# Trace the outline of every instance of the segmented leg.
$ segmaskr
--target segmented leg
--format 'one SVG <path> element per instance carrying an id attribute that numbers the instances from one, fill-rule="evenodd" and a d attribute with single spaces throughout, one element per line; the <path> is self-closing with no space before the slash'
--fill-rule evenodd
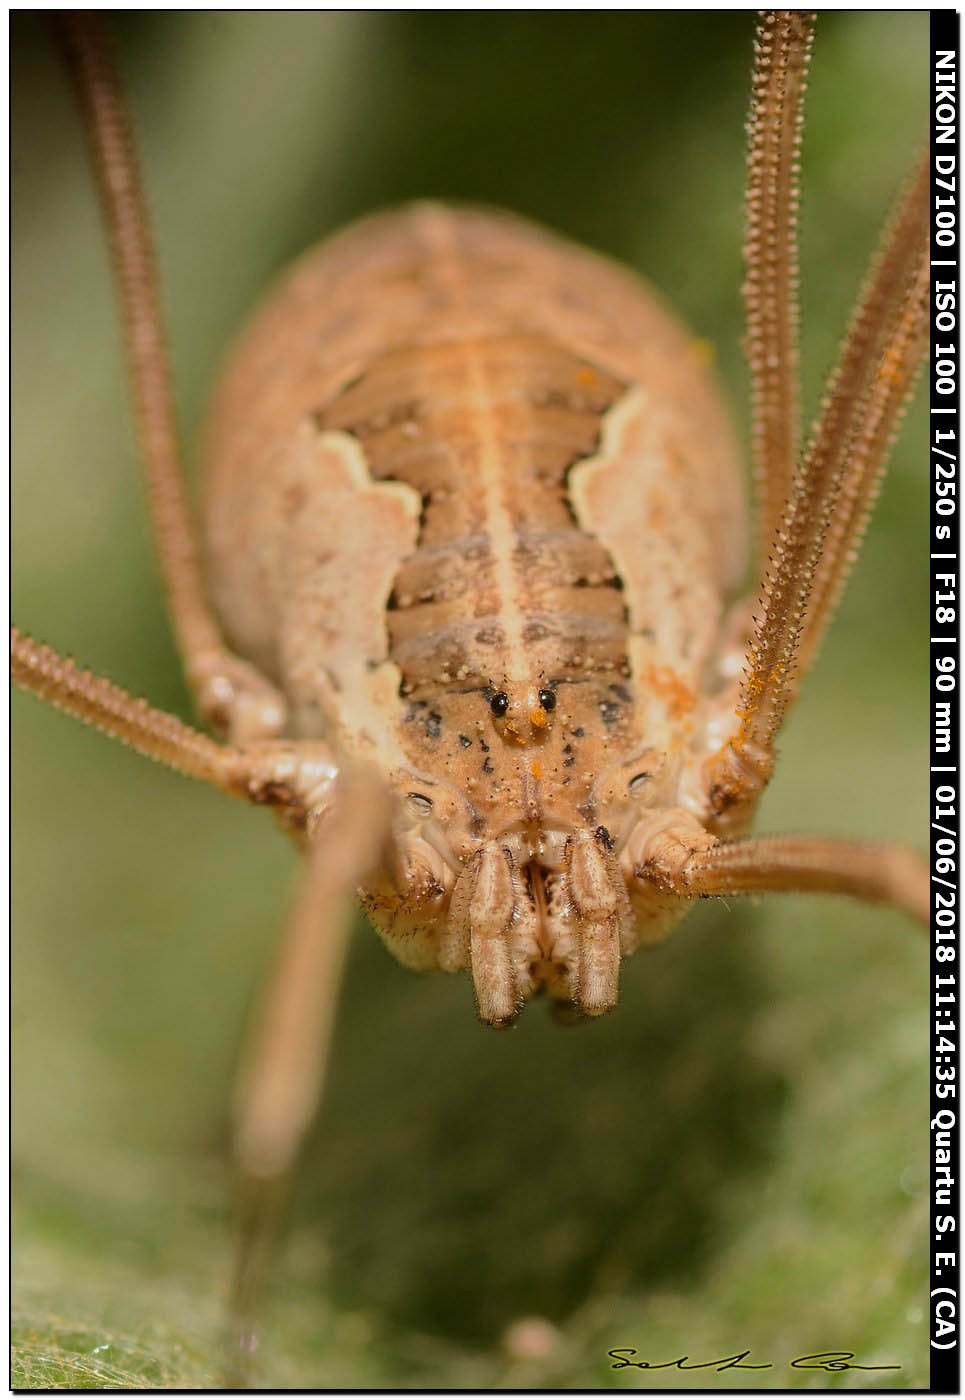
<path id="1" fill-rule="evenodd" d="M 165 712 L 159 711 L 107 680 L 77 666 L 75 662 L 12 627 L 11 632 L 11 678 L 18 686 L 44 699 L 73 716 L 132 747 L 141 754 L 172 767 L 183 774 L 224 789 L 234 753 Z"/>
<path id="2" fill-rule="evenodd" d="M 292 1167 L 322 1092 L 347 938 L 354 912 L 356 887 L 379 863 L 389 832 L 390 806 L 387 789 L 373 772 L 353 768 L 349 780 L 339 784 L 334 803 L 310 834 L 306 872 L 279 949 L 276 964 L 249 1039 L 236 1094 L 234 1148 L 238 1173 L 239 1225 L 237 1255 L 232 1282 L 228 1385 L 245 1384 L 256 1343 L 253 1322 L 265 1278 L 277 1211 Z"/>
<path id="3" fill-rule="evenodd" d="M 768 892 L 812 892 L 845 894 L 868 901 L 891 904 L 926 924 L 929 916 L 929 873 L 926 861 L 914 850 L 900 845 L 855 842 L 819 836 L 797 835 L 756 837 L 724 843 L 709 836 L 701 824 L 681 808 L 668 821 L 653 823 L 648 831 L 641 823 L 640 840 L 625 847 L 625 871 L 640 888 L 648 885 L 663 894 L 685 898 Z"/>
<path id="4" fill-rule="evenodd" d="M 720 845 L 690 857 L 674 883 L 674 892 L 689 895 L 719 895 L 767 892 L 812 892 L 845 894 L 867 901 L 891 904 L 927 925 L 929 914 L 929 874 L 926 861 L 916 852 L 900 845 L 863 843 L 808 836 L 779 836 L 756 838 Z"/>
<path id="5" fill-rule="evenodd" d="M 769 748 L 796 688 L 798 644 L 813 626 L 812 587 L 823 555 L 829 527 L 842 492 L 847 497 L 863 485 L 865 498 L 877 482 L 877 471 L 868 472 L 869 456 L 879 466 L 915 378 L 928 338 L 928 261 L 923 251 L 911 282 L 900 289 L 901 299 L 879 356 L 870 388 L 856 408 L 843 443 L 837 445 L 837 463 L 830 471 L 813 451 L 804 458 L 775 543 L 770 567 L 764 585 L 742 693 L 740 742 Z"/>
<path id="6" fill-rule="evenodd" d="M 810 439 L 808 455 L 825 464 L 825 474 L 841 473 L 841 481 L 813 582 L 810 601 L 798 653 L 799 675 L 805 674 L 817 653 L 846 581 L 874 503 L 894 437 L 921 361 L 921 349 L 893 352 L 890 359 L 880 357 L 898 291 L 923 274 L 927 244 L 927 205 L 930 170 L 927 149 L 921 156 L 883 236 L 878 253 L 860 294 L 855 312 Z"/>
<path id="7" fill-rule="evenodd" d="M 235 1152 L 239 1176 L 239 1227 L 237 1260 L 232 1285 L 232 1333 L 228 1368 L 232 1383 L 244 1382 L 254 1342 L 252 1320 L 265 1273 L 275 1214 L 288 1174 L 320 1097 L 348 928 L 353 915 L 357 887 L 382 860 L 398 863 L 398 852 L 391 851 L 391 794 L 376 773 L 357 764 L 345 769 L 336 787 L 336 769 L 325 744 L 266 742 L 246 749 L 224 746 L 12 628 L 12 677 L 18 685 L 184 775 L 208 782 L 231 795 L 275 808 L 289 827 L 308 831 L 308 868 L 282 943 L 275 970 L 249 1043 L 236 1098 Z"/>
<path id="8" fill-rule="evenodd" d="M 877 362 L 871 386 L 857 408 L 837 466 L 826 476 L 812 453 L 805 457 L 774 546 L 772 564 L 764 582 L 740 694 L 737 735 L 710 761 L 708 786 L 713 816 L 741 822 L 754 803 L 773 766 L 773 743 L 788 706 L 796 695 L 800 676 L 800 651 L 810 658 L 825 627 L 850 562 L 850 552 L 860 536 L 896 426 L 915 381 L 928 338 L 928 264 L 923 253 L 912 281 L 906 286 Z M 834 525 L 839 501 L 843 514 Z"/>
<path id="9" fill-rule="evenodd" d="M 245 748 L 221 745 L 168 713 L 155 708 L 111 682 L 77 666 L 73 660 L 11 628 L 11 678 L 19 686 L 144 755 L 190 777 L 209 783 L 230 795 L 276 808 L 290 827 L 303 826 L 310 811 L 322 801 L 336 774 L 331 752 L 324 743 L 291 745 L 283 741 L 267 742 Z"/>
<path id="10" fill-rule="evenodd" d="M 866 277 L 851 324 L 770 545 L 736 710 L 737 731 L 708 763 L 706 778 L 710 822 L 720 834 L 741 834 L 773 769 L 773 743 L 788 706 L 796 695 L 801 675 L 813 658 L 840 593 L 875 496 L 884 464 L 927 346 L 928 269 L 926 235 L 928 168 L 923 158 L 900 201 Z M 761 80 L 755 84 L 752 125 L 760 126 Z M 768 22 L 781 33 L 791 20 L 777 15 Z M 786 361 L 775 342 L 772 347 L 776 365 Z"/>
<path id="11" fill-rule="evenodd" d="M 757 28 L 749 128 L 746 191 L 745 283 L 746 351 L 751 381 L 753 462 L 758 494 L 758 533 L 762 567 L 790 488 L 798 450 L 797 253 L 798 162 L 804 94 L 814 19 L 810 12 L 766 12 Z"/>
<path id="12" fill-rule="evenodd" d="M 104 32 L 96 20 L 69 13 L 59 16 L 58 27 L 82 110 L 110 236 L 150 510 L 169 615 L 190 686 L 201 714 L 220 732 L 237 741 L 278 735 L 285 725 L 285 706 L 282 697 L 254 668 L 227 651 L 205 596 L 198 545 L 183 476 L 152 243 L 133 137 L 120 82 Z"/>

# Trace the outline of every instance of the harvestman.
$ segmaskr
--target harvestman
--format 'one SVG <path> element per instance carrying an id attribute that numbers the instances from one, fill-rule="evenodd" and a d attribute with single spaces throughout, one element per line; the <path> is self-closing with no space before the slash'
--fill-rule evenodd
<path id="1" fill-rule="evenodd" d="M 206 445 L 205 574 L 181 472 L 151 244 L 129 123 L 108 49 L 97 30 L 69 17 L 63 28 L 96 164 L 111 237 L 152 516 L 171 621 L 200 715 L 227 742 L 217 742 L 13 630 L 15 682 L 176 770 L 273 809 L 306 852 L 306 872 L 245 1057 L 234 1107 L 241 1227 L 232 1306 L 241 1372 L 278 1199 L 320 1095 L 347 930 L 357 892 L 387 945 L 409 966 L 470 971 L 481 1018 L 504 1025 L 537 990 L 589 1016 L 616 1005 L 620 958 L 663 935 L 698 896 L 811 889 L 888 902 L 927 919 L 925 864 L 909 849 L 804 836 L 748 837 L 756 806 L 773 770 L 775 740 L 837 604 L 927 342 L 927 162 L 922 158 L 888 223 L 803 450 L 798 429 L 796 204 L 801 118 L 813 15 L 767 13 L 758 27 L 750 123 L 745 293 L 758 505 L 758 580 L 751 598 L 730 604 L 743 570 L 740 474 L 724 414 L 678 326 L 630 273 L 507 215 L 423 203 L 368 219 L 304 257 L 262 308 L 236 350 L 216 400 Z"/>

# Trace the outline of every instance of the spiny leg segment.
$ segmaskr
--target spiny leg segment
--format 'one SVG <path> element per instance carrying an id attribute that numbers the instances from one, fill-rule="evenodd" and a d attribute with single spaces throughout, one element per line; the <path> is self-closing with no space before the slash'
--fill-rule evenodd
<path id="1" fill-rule="evenodd" d="M 160 711 L 108 680 L 80 667 L 71 659 L 11 627 L 11 677 L 14 683 L 89 725 L 183 774 L 228 791 L 235 764 L 241 761 L 241 752 L 224 747 L 167 712 Z"/>
<path id="2" fill-rule="evenodd" d="M 82 668 L 71 659 L 11 627 L 11 677 L 15 684 L 143 755 L 187 776 L 213 785 L 229 795 L 272 806 L 284 813 L 288 826 L 303 826 L 309 815 L 312 792 L 334 768 L 327 746 L 318 744 L 313 753 L 301 742 L 296 760 L 294 746 L 283 741 L 266 741 L 243 748 L 220 744 L 169 713 L 158 709 L 108 680 Z"/>
<path id="3" fill-rule="evenodd" d="M 845 584 L 875 500 L 889 452 L 922 361 L 924 336 L 919 320 L 914 343 L 893 344 L 888 353 L 881 350 L 894 316 L 894 289 L 917 281 L 920 296 L 927 302 L 927 204 L 930 174 L 927 150 L 923 152 L 885 232 L 875 261 L 863 286 L 838 365 L 829 384 L 811 439 L 810 450 L 816 459 L 834 453 L 832 470 L 843 474 L 813 583 L 806 628 L 798 648 L 800 674 L 806 673 L 819 648 Z M 921 302 L 913 315 L 920 316 Z"/>
<path id="4" fill-rule="evenodd" d="M 815 653 L 845 579 L 872 502 L 885 461 L 927 345 L 928 272 L 926 238 L 927 165 L 923 159 L 906 188 L 873 261 L 782 512 L 770 539 L 738 703 L 736 733 L 709 762 L 707 780 L 712 820 L 723 835 L 745 828 L 774 766 L 774 742 L 787 709 L 797 693 L 801 674 Z M 772 126 L 784 133 L 773 158 L 786 174 L 773 173 L 769 182 L 793 198 L 791 171 L 797 157 L 797 127 L 766 120 L 760 104 L 782 102 L 764 81 L 773 65 L 774 31 L 789 51 L 784 62 L 801 71 L 810 42 L 810 26 L 800 25 L 800 14 L 764 18 L 759 34 L 752 114 L 751 182 L 758 128 Z M 784 482 L 787 429 L 779 442 L 774 434 L 755 433 L 767 453 L 760 461 L 767 483 Z M 755 401 L 770 402 L 766 387 L 771 381 L 755 360 L 754 306 L 748 301 L 750 359 Z M 771 347 L 776 364 L 783 362 L 779 345 L 792 343 L 794 310 L 784 298 L 785 334 L 774 333 Z M 766 486 L 763 497 L 765 521 L 770 500 L 782 487 Z"/>
<path id="5" fill-rule="evenodd" d="M 799 193 L 799 157 L 804 96 L 814 21 L 813 13 L 798 11 L 764 15 L 757 30 L 750 114 L 746 186 L 745 286 L 746 352 L 751 377 L 752 453 L 759 505 L 759 548 L 765 558 L 789 491 L 798 450 L 798 392 L 797 307 L 798 261 L 796 228 Z"/>
<path id="6" fill-rule="evenodd" d="M 684 897 L 764 891 L 824 891 L 891 903 L 924 922 L 928 915 L 928 868 L 918 853 L 896 845 L 869 845 L 814 836 L 767 837 L 725 841 L 745 831 L 774 765 L 774 740 L 827 627 L 864 529 L 894 436 L 922 362 L 928 336 L 927 159 L 923 155 L 896 206 L 866 277 L 803 455 L 792 476 L 798 396 L 796 352 L 796 176 L 804 83 L 814 18 L 799 11 L 765 13 L 758 29 L 750 123 L 746 305 L 748 354 L 752 385 L 754 454 L 760 489 L 761 539 L 765 546 L 760 589 L 736 712 L 736 733 L 707 763 L 708 821 L 724 840 L 708 850 L 686 842 L 664 862 L 634 873 Z"/>
<path id="7" fill-rule="evenodd" d="M 928 268 L 924 253 L 911 281 L 906 285 L 877 362 L 871 386 L 856 406 L 834 466 L 827 470 L 821 456 L 812 449 L 804 457 L 773 546 L 772 561 L 764 580 L 740 698 L 740 725 L 734 749 L 771 756 L 775 738 L 789 704 L 797 693 L 803 653 L 812 656 L 845 576 L 857 524 L 864 521 L 901 413 L 917 375 L 928 334 Z M 840 501 L 843 511 L 836 533 L 831 530 Z M 815 594 L 814 585 L 821 576 L 824 588 Z"/>

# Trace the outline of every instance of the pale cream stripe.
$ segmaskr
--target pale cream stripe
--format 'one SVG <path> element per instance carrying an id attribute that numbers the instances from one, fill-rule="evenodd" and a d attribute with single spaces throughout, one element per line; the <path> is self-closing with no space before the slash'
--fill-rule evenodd
<path id="1" fill-rule="evenodd" d="M 468 387 L 467 405 L 472 419 L 473 435 L 480 446 L 479 481 L 484 503 L 484 530 L 489 538 L 500 620 L 505 632 L 505 681 L 526 681 L 530 665 L 523 641 L 522 585 L 515 575 L 514 550 L 517 534 L 507 499 L 507 473 L 492 409 L 493 396 L 480 359 L 478 343 L 466 339 L 459 344 L 465 364 Z M 454 309 L 464 310 L 466 282 L 453 234 L 453 215 L 442 206 L 426 203 L 418 209 L 418 227 L 429 251 L 428 266 L 433 277 L 450 296 Z"/>

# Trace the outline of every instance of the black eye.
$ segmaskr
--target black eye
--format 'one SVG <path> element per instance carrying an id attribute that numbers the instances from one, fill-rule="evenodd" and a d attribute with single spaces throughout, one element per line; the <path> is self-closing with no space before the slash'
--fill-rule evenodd
<path id="1" fill-rule="evenodd" d="M 547 712 L 551 711 L 555 708 L 556 702 L 556 696 L 555 692 L 549 689 L 541 689 L 538 697 L 541 707 Z"/>
<path id="2" fill-rule="evenodd" d="M 507 712 L 509 701 L 506 692 L 498 692 L 490 699 L 490 707 L 493 714 L 497 717 L 502 717 Z"/>

